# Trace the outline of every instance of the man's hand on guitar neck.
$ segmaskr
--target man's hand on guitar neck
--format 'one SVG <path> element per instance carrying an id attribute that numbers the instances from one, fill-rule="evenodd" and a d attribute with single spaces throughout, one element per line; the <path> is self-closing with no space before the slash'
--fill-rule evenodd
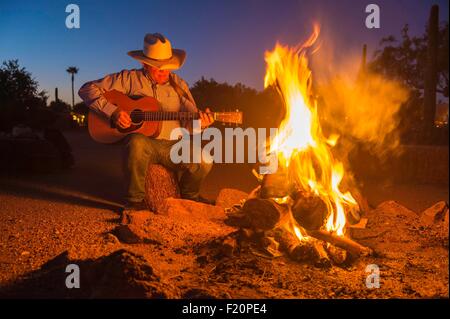
<path id="1" fill-rule="evenodd" d="M 201 128 L 203 129 L 213 124 L 214 120 L 214 118 L 209 108 L 206 108 L 205 112 L 199 111 L 200 121 L 201 119 Z"/>
<path id="2" fill-rule="evenodd" d="M 119 127 L 120 128 L 125 129 L 131 126 L 131 119 L 128 113 L 124 111 L 120 110 L 117 110 L 112 114 L 111 118 L 115 126 Z"/>

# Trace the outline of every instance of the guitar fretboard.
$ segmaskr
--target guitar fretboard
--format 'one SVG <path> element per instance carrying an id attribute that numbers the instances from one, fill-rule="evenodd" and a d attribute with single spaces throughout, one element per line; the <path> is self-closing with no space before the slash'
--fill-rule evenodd
<path id="1" fill-rule="evenodd" d="M 180 112 L 158 111 L 144 111 L 136 109 L 131 112 L 130 116 L 134 122 L 151 121 L 165 121 L 182 120 L 186 121 L 195 120 L 200 118 L 200 114 L 196 112 Z M 242 113 L 237 111 L 235 112 L 212 112 L 210 113 L 216 121 L 228 123 L 242 124 Z"/>
<path id="2" fill-rule="evenodd" d="M 182 120 L 194 120 L 199 118 L 199 113 L 187 112 L 177 112 L 159 111 L 153 112 L 149 111 L 146 111 L 142 112 L 132 112 L 132 116 L 135 116 L 141 120 L 148 121 L 161 121 Z"/>

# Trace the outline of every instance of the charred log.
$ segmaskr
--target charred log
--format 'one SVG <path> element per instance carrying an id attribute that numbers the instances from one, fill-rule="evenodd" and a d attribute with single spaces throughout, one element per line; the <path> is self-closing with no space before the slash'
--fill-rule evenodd
<path id="1" fill-rule="evenodd" d="M 339 265 L 345 262 L 347 258 L 347 251 L 341 248 L 340 248 L 328 243 L 326 247 L 327 252 L 333 263 Z"/>
<path id="2" fill-rule="evenodd" d="M 294 203 L 292 207 L 292 213 L 295 220 L 304 228 L 308 230 L 318 230 L 324 223 L 326 217 L 327 209 L 326 204 L 317 196 L 311 196 L 307 194 L 302 192 L 295 193 L 296 194 Z"/>
<path id="3" fill-rule="evenodd" d="M 323 242 L 322 242 L 315 240 L 312 245 L 313 245 L 313 249 L 316 256 L 314 263 L 316 267 L 326 268 L 331 267 L 331 261 L 326 250 L 325 250 Z"/>
<path id="4" fill-rule="evenodd" d="M 274 174 L 268 174 L 264 175 L 262 182 L 260 193 L 260 198 L 282 198 L 290 194 L 290 187 L 287 181 L 287 174 L 278 172 Z"/>
<path id="5" fill-rule="evenodd" d="M 246 220 L 254 229 L 269 230 L 273 229 L 282 224 L 286 221 L 289 216 L 290 210 L 288 205 L 276 203 L 274 200 L 270 199 L 253 198 L 246 201 L 242 209 L 242 213 L 246 216 Z"/>
<path id="6" fill-rule="evenodd" d="M 373 250 L 358 243 L 354 241 L 349 238 L 342 236 L 338 236 L 327 231 L 321 230 L 317 230 L 313 231 L 307 231 L 308 235 L 317 239 L 322 240 L 345 250 L 349 253 L 355 256 L 369 256 L 373 254 Z"/>
<path id="7" fill-rule="evenodd" d="M 280 243 L 280 248 L 284 250 L 288 255 L 292 259 L 296 261 L 305 261 L 315 257 L 315 253 L 313 248 L 310 243 L 301 241 L 295 237 L 292 233 L 283 228 L 277 228 L 274 232 L 274 236 L 276 240 Z"/>

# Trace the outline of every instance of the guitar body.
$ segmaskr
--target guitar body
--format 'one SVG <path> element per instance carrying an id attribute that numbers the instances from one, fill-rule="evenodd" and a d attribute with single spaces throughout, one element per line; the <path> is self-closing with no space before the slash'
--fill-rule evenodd
<path id="1" fill-rule="evenodd" d="M 133 115 L 143 111 L 155 112 L 160 110 L 159 102 L 154 97 L 143 97 L 137 100 L 134 100 L 122 93 L 116 90 L 112 90 L 104 93 L 104 96 L 109 102 L 117 106 L 122 110 L 130 114 L 132 121 L 132 125 L 128 128 L 124 130 L 117 127 L 112 127 L 110 120 L 95 112 L 90 111 L 88 115 L 88 129 L 91 137 L 97 142 L 109 144 L 117 142 L 121 140 L 129 134 L 134 133 L 139 133 L 151 137 L 155 137 L 159 135 L 161 128 L 161 121 L 142 121 L 135 118 L 140 118 Z"/>

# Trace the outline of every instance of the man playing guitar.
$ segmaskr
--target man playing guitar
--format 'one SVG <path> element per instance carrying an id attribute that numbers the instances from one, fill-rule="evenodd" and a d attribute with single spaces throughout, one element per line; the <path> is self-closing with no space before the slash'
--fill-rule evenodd
<path id="1" fill-rule="evenodd" d="M 175 112 L 179 111 L 198 113 L 201 121 L 201 129 L 208 127 L 215 121 L 208 107 L 205 112 L 199 111 L 185 81 L 171 71 L 178 69 L 183 65 L 186 55 L 185 51 L 177 49 L 172 49 L 170 41 L 159 33 L 145 35 L 143 50 L 129 51 L 129 55 L 142 63 L 143 69 L 124 70 L 118 73 L 108 75 L 104 78 L 86 83 L 79 89 L 79 95 L 89 108 L 108 119 L 119 129 L 128 129 L 133 122 L 129 114 L 110 102 L 105 96 L 106 92 L 114 90 L 131 97 L 140 97 L 151 96 L 159 101 L 162 111 Z M 181 119 L 162 122 L 158 137 L 149 137 L 139 133 L 128 134 L 124 139 L 126 146 L 126 173 L 127 193 L 125 210 L 143 210 L 148 209 L 144 200 L 146 171 L 149 163 L 161 164 L 169 169 L 180 172 L 181 176 L 179 182 L 180 190 L 182 198 L 209 203 L 212 202 L 200 196 L 199 191 L 201 183 L 212 167 L 212 163 L 202 161 L 201 163 L 173 163 L 170 158 L 170 150 L 172 145 L 178 141 L 170 140 L 170 135 L 173 129 L 183 127 L 193 134 L 193 122 Z"/>

